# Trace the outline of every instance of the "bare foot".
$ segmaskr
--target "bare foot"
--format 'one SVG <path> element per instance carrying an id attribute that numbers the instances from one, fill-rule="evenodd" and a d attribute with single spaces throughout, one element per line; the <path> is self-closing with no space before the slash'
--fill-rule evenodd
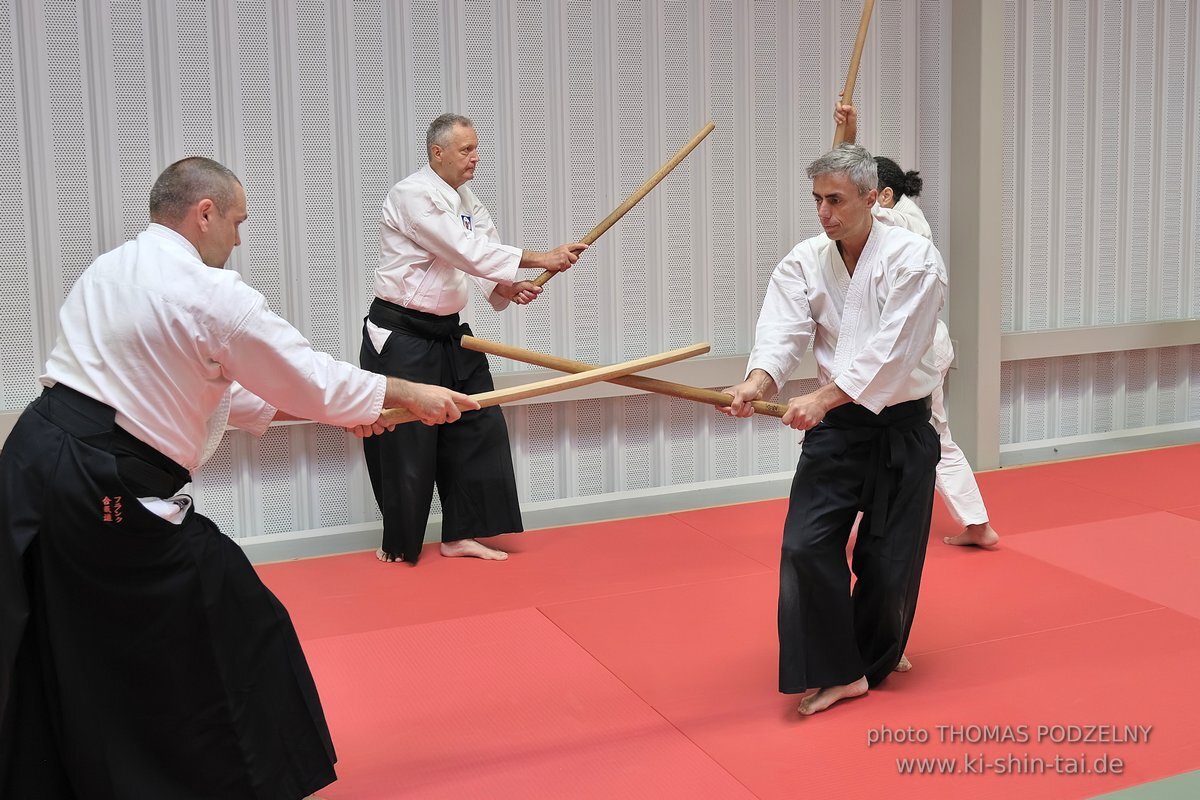
<path id="1" fill-rule="evenodd" d="M 488 547 L 473 539 L 464 539 L 456 541 L 441 543 L 440 551 L 443 556 L 450 557 L 473 557 L 488 560 L 502 561 L 508 559 L 508 553 L 500 550 Z"/>
<path id="2" fill-rule="evenodd" d="M 903 653 L 898 663 L 894 668 L 893 672 L 903 673 L 911 670 L 913 666 L 911 662 Z"/>
<path id="3" fill-rule="evenodd" d="M 868 690 L 868 682 L 864 676 L 850 684 L 820 689 L 814 693 L 803 698 L 798 708 L 799 713 L 806 716 L 815 714 L 828 708 L 839 701 L 866 694 Z"/>
<path id="4" fill-rule="evenodd" d="M 959 534 L 952 537 L 944 537 L 944 542 L 951 545 L 966 546 L 975 546 L 985 548 L 993 547 L 998 543 L 999 535 L 987 522 L 980 524 L 969 525 Z"/>
<path id="5" fill-rule="evenodd" d="M 376 556 L 379 561 L 387 563 L 401 561 L 396 555 L 387 552 L 381 548 L 376 549 Z"/>

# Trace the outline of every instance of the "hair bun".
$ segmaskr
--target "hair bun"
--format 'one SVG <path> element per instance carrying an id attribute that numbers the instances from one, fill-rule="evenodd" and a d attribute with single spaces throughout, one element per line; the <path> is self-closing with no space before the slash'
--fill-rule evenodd
<path id="1" fill-rule="evenodd" d="M 919 177 L 919 171 L 909 171 L 905 173 L 905 179 L 904 194 L 913 197 L 919 196 L 923 185 L 923 179 Z"/>

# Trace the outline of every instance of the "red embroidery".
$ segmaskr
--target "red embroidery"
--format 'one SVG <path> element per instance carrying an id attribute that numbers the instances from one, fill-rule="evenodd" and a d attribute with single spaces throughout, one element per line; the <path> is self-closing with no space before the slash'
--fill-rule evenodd
<path id="1" fill-rule="evenodd" d="M 123 507 L 122 496 L 116 496 L 112 498 L 106 496 L 102 498 L 102 521 L 119 523 L 123 522 Z"/>

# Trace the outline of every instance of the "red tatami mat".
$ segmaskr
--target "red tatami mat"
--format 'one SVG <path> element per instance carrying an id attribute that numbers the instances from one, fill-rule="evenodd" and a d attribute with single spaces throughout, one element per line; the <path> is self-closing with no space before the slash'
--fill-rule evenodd
<path id="1" fill-rule="evenodd" d="M 1164 511 L 1140 516 L 1042 531 L 1017 538 L 1008 544 L 1010 548 L 1182 612 L 1200 619 L 1200 521 Z"/>
<path id="2" fill-rule="evenodd" d="M 915 670 L 807 720 L 795 713 L 798 698 L 777 693 L 776 592 L 783 500 L 535 532 L 494 540 L 514 552 L 505 564 L 441 558 L 432 544 L 418 567 L 379 563 L 368 553 L 263 566 L 262 575 L 289 608 L 309 655 L 340 755 L 339 782 L 319 793 L 331 800 L 389 800 L 407 798 L 845 798 L 1085 798 L 1200 768 L 1200 697 L 1188 684 L 1200 651 L 1200 513 L 1185 484 L 1194 476 L 1195 447 L 1147 453 L 982 473 L 982 491 L 1002 540 L 993 552 L 941 544 L 954 525 L 938 506 L 909 650 Z M 1133 726 L 1151 726 L 1150 742 L 1036 742 L 1037 726 L 1068 726 L 1110 738 Z M 949 762 L 912 762 L 914 769 L 949 769 L 959 774 L 903 775 L 899 758 L 950 758 Z M 1093 774 L 1100 758 L 1122 760 L 1121 774 Z M 1092 775 L 1054 774 L 1073 768 L 1082 753 Z M 966 774 L 981 753 L 989 762 L 983 774 Z M 896 744 L 899 729 L 930 740 Z M 995 774 L 1000 764 L 1037 774 Z M 979 740 L 985 729 L 993 736 L 1008 731 L 1009 741 Z"/>
<path id="3" fill-rule="evenodd" d="M 1076 483 L 1062 476 L 1057 470 L 1041 466 L 1028 468 L 1011 468 L 979 473 L 976 478 L 992 524 L 1002 537 L 1052 527 L 1146 513 L 1156 508 L 1136 497 L 1115 497 L 1088 486 Z"/>
<path id="4" fill-rule="evenodd" d="M 975 548 L 952 547 L 939 542 L 930 545 L 919 595 L 918 613 L 910 640 L 910 650 L 917 653 L 1041 631 L 1158 608 L 1161 603 L 1114 589 L 1103 582 L 1017 552 L 1018 543 L 1032 533 L 1007 541 L 1003 549 L 987 553 Z"/>
<path id="5" fill-rule="evenodd" d="M 1171 509 L 1171 513 L 1192 519 L 1200 520 L 1200 505 L 1196 505 L 1184 508 Z"/>
<path id="6" fill-rule="evenodd" d="M 675 587 L 640 597 L 628 596 L 554 606 L 545 612 L 644 700 L 761 798 L 839 797 L 1015 797 L 1082 797 L 1195 767 L 1200 758 L 1193 748 L 1200 702 L 1168 689 L 1200 653 L 1200 621 L 1159 608 L 926 653 L 913 649 L 914 671 L 893 677 L 876 691 L 805 720 L 794 712 L 798 698 L 776 693 L 776 648 L 772 619 L 775 587 L 761 576 L 747 576 L 708 587 Z M 978 746 L 956 741 L 938 745 L 936 725 L 1140 724 L 1154 726 L 1159 736 L 1148 745 L 1113 749 L 1113 755 L 1128 756 L 1130 771 L 1125 777 L 983 776 L 966 775 L 925 778 L 899 775 L 895 757 L 940 757 L 985 751 L 989 757 L 1094 753 L 1096 748 L 1037 746 L 1033 743 Z M 867 732 L 880 726 L 921 728 L 934 736 L 930 743 L 901 747 L 867 748 Z M 1097 597 L 1114 592 L 1094 584 Z M 1052 585 L 1044 584 L 1044 601 L 1052 597 Z"/>
<path id="7" fill-rule="evenodd" d="M 1148 505 L 1156 509 L 1168 510 L 1196 505 L 1198 494 L 1195 477 L 1200 474 L 1200 444 L 1190 445 L 1120 454 L 1098 458 L 1062 462 L 1051 466 L 1056 475 L 1111 497 Z"/>
<path id="8" fill-rule="evenodd" d="M 764 565 L 777 571 L 779 566 L 781 537 L 788 504 L 786 499 L 779 499 L 674 513 L 672 517 L 729 546 Z"/>
<path id="9" fill-rule="evenodd" d="M 358 632 L 676 584 L 703 581 L 764 570 L 762 565 L 668 516 L 628 519 L 498 537 L 486 541 L 513 553 L 505 563 L 439 556 L 437 543 L 427 543 L 416 567 L 401 563 L 381 564 L 371 552 L 259 566 L 260 575 L 291 613 L 302 638 Z"/>
<path id="10" fill-rule="evenodd" d="M 534 609 L 529 609 L 385 631 L 327 638 L 306 643 L 305 648 L 321 692 L 339 757 L 339 781 L 320 793 L 328 799 L 443 798 L 447 800 L 525 798 L 684 798 L 736 800 L 753 796 Z"/>

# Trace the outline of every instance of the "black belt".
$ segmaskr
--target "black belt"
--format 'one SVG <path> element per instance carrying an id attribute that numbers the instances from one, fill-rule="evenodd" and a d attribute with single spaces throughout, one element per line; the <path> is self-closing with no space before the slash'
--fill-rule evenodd
<path id="1" fill-rule="evenodd" d="M 459 338 L 463 335 L 458 314 L 442 316 L 407 308 L 376 297 L 370 306 L 368 318 L 374 324 L 385 329 L 399 331 L 430 340 L 450 340 Z"/>
<path id="2" fill-rule="evenodd" d="M 69 433 L 99 448 L 109 452 L 116 458 L 118 475 L 141 497 L 171 497 L 192 479 L 185 468 L 116 424 L 114 409 L 63 384 L 59 383 L 45 389 L 42 395 L 35 403 L 41 413 Z"/>
<path id="3" fill-rule="evenodd" d="M 900 403 L 884 408 L 878 415 L 855 403 L 844 404 L 827 413 L 822 423 L 839 430 L 853 442 L 870 442 L 870 454 L 859 504 L 860 511 L 871 510 L 874 520 L 872 527 L 877 536 L 883 532 L 887 517 L 895 467 L 891 454 L 902 446 L 901 435 L 929 423 L 931 416 L 931 399 L 927 397 Z"/>

